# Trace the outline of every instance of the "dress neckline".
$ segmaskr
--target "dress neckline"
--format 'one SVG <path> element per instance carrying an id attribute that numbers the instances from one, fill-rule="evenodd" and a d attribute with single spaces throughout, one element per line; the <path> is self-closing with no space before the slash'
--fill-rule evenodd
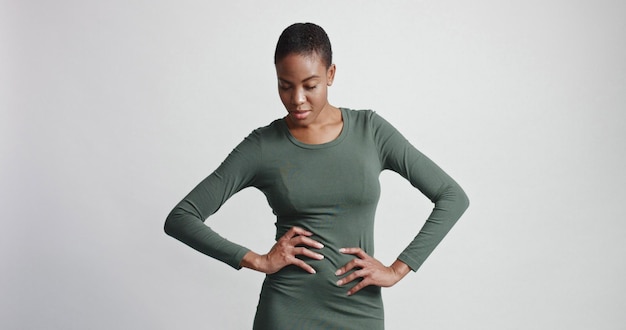
<path id="1" fill-rule="evenodd" d="M 297 139 L 291 134 L 284 118 L 280 121 L 282 128 L 286 135 L 289 140 L 294 144 L 300 147 L 308 149 L 322 149 L 332 147 L 339 144 L 344 140 L 348 133 L 349 123 L 349 118 L 347 114 L 347 109 L 339 107 L 338 109 L 341 111 L 342 121 L 343 122 L 342 129 L 339 135 L 334 139 L 328 142 L 323 143 L 319 144 L 311 144 L 305 143 Z"/>

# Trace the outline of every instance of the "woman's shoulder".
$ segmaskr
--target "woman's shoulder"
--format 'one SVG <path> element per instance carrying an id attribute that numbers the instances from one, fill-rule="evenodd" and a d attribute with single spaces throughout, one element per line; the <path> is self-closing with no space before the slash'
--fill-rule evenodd
<path id="1" fill-rule="evenodd" d="M 352 127 L 370 132 L 374 137 L 376 139 L 384 140 L 390 136 L 399 133 L 395 127 L 376 111 L 370 109 L 356 110 L 346 108 L 342 108 L 349 118 Z"/>
<path id="2" fill-rule="evenodd" d="M 365 118 L 370 116 L 375 113 L 375 111 L 371 109 L 356 109 L 344 107 L 339 107 L 342 111 L 344 113 L 352 117 L 361 117 Z"/>
<path id="3" fill-rule="evenodd" d="M 340 107 L 341 110 L 343 115 L 348 117 L 349 122 L 359 122 L 370 121 L 375 114 L 376 114 L 374 110 L 368 109 L 356 109 L 350 108 Z"/>
<path id="4" fill-rule="evenodd" d="M 281 119 L 276 119 L 264 126 L 262 126 L 252 130 L 246 138 L 250 142 L 257 143 L 255 144 L 267 143 L 267 142 L 279 139 L 284 135 L 282 125 L 284 125 L 282 117 Z"/>
<path id="5" fill-rule="evenodd" d="M 378 126 L 382 123 L 386 123 L 386 121 L 375 111 L 371 109 L 361 109 L 341 108 L 344 114 L 348 116 L 350 121 L 356 123 L 366 123 L 369 125 Z"/>
<path id="6" fill-rule="evenodd" d="M 265 135 L 266 134 L 275 134 L 281 130 L 280 128 L 283 123 L 283 118 L 279 118 L 272 121 L 268 124 L 264 126 L 259 127 L 253 130 L 252 132 L 256 132 L 256 133 Z"/>

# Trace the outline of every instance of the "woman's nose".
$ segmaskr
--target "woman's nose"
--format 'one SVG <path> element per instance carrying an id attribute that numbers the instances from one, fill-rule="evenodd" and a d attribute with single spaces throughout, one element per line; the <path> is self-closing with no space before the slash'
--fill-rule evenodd
<path id="1" fill-rule="evenodd" d="M 302 89 L 295 89 L 292 95 L 292 101 L 294 105 L 300 105 L 305 103 L 306 99 L 306 98 Z"/>

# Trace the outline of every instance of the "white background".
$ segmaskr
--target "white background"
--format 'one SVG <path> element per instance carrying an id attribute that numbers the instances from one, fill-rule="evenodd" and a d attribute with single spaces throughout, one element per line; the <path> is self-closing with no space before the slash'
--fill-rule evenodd
<path id="1" fill-rule="evenodd" d="M 163 221 L 173 206 L 221 162 L 231 149 L 253 129 L 285 114 L 276 92 L 273 52 L 279 33 L 292 22 L 311 21 L 323 25 L 333 42 L 337 75 L 329 97 L 334 106 L 374 109 L 465 187 L 472 206 L 422 268 L 384 292 L 387 329 L 622 329 L 626 327 L 625 161 L 626 157 L 626 4 L 622 1 L 272 1 L 262 5 L 257 1 L 1 1 L 0 14 L 0 259 L 0 329 L 250 329 L 263 275 L 247 270 L 238 271 L 200 254 L 163 234 Z M 389 264 L 413 237 L 429 213 L 430 203 L 397 175 L 384 172 L 376 232 L 378 258 Z M 274 220 L 261 192 L 249 189 L 233 197 L 208 223 L 223 235 L 262 253 L 273 243 Z"/>

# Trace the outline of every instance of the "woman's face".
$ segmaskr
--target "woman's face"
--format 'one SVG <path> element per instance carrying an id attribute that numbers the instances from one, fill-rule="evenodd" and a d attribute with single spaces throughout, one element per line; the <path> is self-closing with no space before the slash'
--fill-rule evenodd
<path id="1" fill-rule="evenodd" d="M 331 65 L 328 69 L 317 54 L 304 55 L 296 54 L 291 54 L 276 63 L 279 95 L 283 104 L 288 112 L 287 119 L 292 126 L 305 127 L 315 123 L 321 112 L 329 106 L 327 98 L 327 88 L 331 85 L 334 78 L 335 66 Z"/>

